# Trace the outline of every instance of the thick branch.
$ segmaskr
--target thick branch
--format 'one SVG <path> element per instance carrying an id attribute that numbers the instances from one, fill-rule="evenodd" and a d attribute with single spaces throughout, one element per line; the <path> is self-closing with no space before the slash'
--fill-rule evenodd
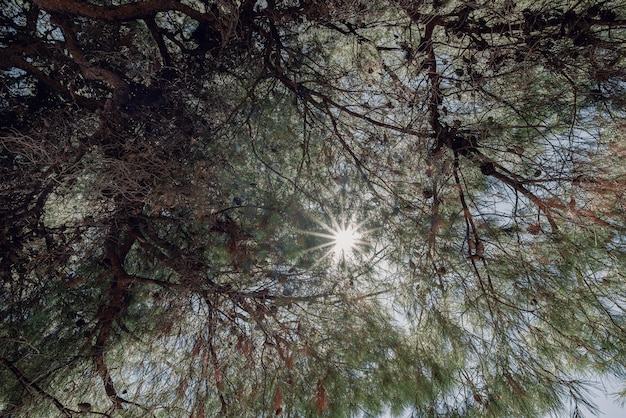
<path id="1" fill-rule="evenodd" d="M 4 48 L 0 48 L 0 68 L 9 70 L 12 67 L 22 69 L 48 87 L 53 92 L 60 95 L 69 102 L 74 102 L 91 110 L 97 110 L 100 106 L 100 102 L 92 99 L 86 98 L 75 93 L 70 89 L 62 84 L 57 80 L 50 77 L 38 68 L 21 58 L 31 51 L 28 49 L 15 46 Z M 31 53 L 38 53 L 34 49 Z"/>
<path id="2" fill-rule="evenodd" d="M 166 68 L 172 66 L 172 60 L 159 28 L 154 21 L 154 17 L 144 19 L 145 22 L 150 31 L 152 37 L 156 43 L 161 57 Z"/>
<path id="3" fill-rule="evenodd" d="M 522 183 L 494 170 L 490 175 L 500 180 L 522 194 L 530 200 L 537 206 L 540 211 L 544 213 L 552 229 L 552 232 L 558 232 L 558 227 L 553 217 L 551 212 L 551 208 L 541 199 L 525 187 Z"/>
<path id="4" fill-rule="evenodd" d="M 66 42 L 65 44 L 75 63 L 79 66 L 84 77 L 89 80 L 103 81 L 107 83 L 117 90 L 124 91 L 128 90 L 128 84 L 121 77 L 110 70 L 95 66 L 92 66 L 85 57 L 76 40 L 74 32 L 68 23 L 59 17 L 54 17 L 54 23 L 59 24 L 63 30 L 64 35 Z"/>
<path id="5" fill-rule="evenodd" d="M 430 97 L 428 106 L 429 110 L 429 121 L 437 142 L 437 149 L 441 146 L 442 141 L 444 140 L 443 135 L 444 129 L 439 119 L 439 109 L 442 99 L 442 93 L 440 87 L 439 75 L 437 71 L 437 66 L 432 37 L 434 29 L 438 21 L 433 18 L 426 24 L 424 36 L 419 47 L 425 49 L 427 56 L 426 64 L 428 67 L 428 76 L 430 87 Z"/>
<path id="6" fill-rule="evenodd" d="M 500 165 L 480 152 L 476 146 L 465 150 L 468 158 L 481 163 L 481 170 L 485 175 L 492 176 L 503 182 L 511 187 L 516 191 L 520 193 L 530 200 L 546 217 L 550 225 L 553 232 L 557 232 L 559 229 L 554 219 L 551 206 L 523 185 L 516 175 Z"/>
<path id="7" fill-rule="evenodd" d="M 213 21 L 214 17 L 202 13 L 197 10 L 192 8 L 177 0 L 156 0 L 130 3 L 119 6 L 111 7 L 96 6 L 85 2 L 74 0 L 34 0 L 33 2 L 38 6 L 43 9 L 53 13 L 60 13 L 68 15 L 76 15 L 90 18 L 98 20 L 115 21 L 126 21 L 140 19 L 149 18 L 158 12 L 174 11 L 178 11 L 198 21 Z"/>

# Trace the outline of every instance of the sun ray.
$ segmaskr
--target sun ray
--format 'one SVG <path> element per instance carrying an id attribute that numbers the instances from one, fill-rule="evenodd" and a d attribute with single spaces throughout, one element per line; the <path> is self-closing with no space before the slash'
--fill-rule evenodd
<path id="1" fill-rule="evenodd" d="M 362 238 L 372 231 L 362 229 L 365 221 L 356 224 L 342 215 L 339 219 L 329 215 L 329 222 L 324 222 L 316 218 L 311 218 L 321 229 L 321 231 L 299 230 L 300 233 L 324 239 L 323 243 L 307 249 L 303 252 L 308 253 L 316 251 L 323 250 L 323 254 L 314 262 L 314 267 L 318 265 L 326 259 L 331 259 L 333 262 L 343 264 L 355 261 L 358 255 L 365 254 L 364 247 L 368 245 L 367 241 Z"/>

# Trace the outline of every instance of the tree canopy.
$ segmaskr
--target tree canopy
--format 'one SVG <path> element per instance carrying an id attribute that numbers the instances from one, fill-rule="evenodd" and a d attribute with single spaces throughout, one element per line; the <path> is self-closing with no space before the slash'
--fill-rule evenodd
<path id="1" fill-rule="evenodd" d="M 623 0 L 499 1 L 423 0 L 215 0 L 3 0 L 0 9 L 0 359 L 0 416 L 202 417 L 207 416 L 369 416 L 410 414 L 417 417 L 542 417 L 549 413 L 579 414 L 591 409 L 585 381 L 599 375 L 626 378 L 626 4 Z"/>

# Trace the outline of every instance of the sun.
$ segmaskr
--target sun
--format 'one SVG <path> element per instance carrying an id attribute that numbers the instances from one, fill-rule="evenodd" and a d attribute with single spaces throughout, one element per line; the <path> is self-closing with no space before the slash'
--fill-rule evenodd
<path id="1" fill-rule="evenodd" d="M 299 231 L 305 234 L 319 237 L 325 239 L 322 244 L 306 250 L 307 252 L 319 250 L 325 250 L 322 256 L 317 260 L 316 265 L 320 263 L 325 259 L 329 259 L 337 263 L 354 262 L 359 254 L 364 254 L 364 248 L 368 243 L 362 238 L 369 232 L 362 230 L 363 223 L 358 224 L 345 218 L 337 219 L 331 216 L 330 223 L 326 223 L 314 218 L 312 219 L 322 228 L 323 232 L 311 231 Z"/>
<path id="2" fill-rule="evenodd" d="M 354 229 L 351 225 L 347 225 L 345 228 L 341 228 L 333 232 L 333 252 L 337 255 L 342 256 L 340 255 L 352 254 L 357 248 L 357 244 L 360 243 L 358 231 Z"/>

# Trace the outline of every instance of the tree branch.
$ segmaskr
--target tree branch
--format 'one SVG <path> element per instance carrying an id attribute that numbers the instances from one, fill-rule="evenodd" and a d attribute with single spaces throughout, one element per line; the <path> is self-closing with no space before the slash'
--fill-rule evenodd
<path id="1" fill-rule="evenodd" d="M 14 365 L 11 361 L 4 357 L 0 357 L 2 362 L 17 378 L 20 383 L 30 392 L 34 392 L 47 399 L 51 400 L 60 412 L 64 415 L 68 417 L 73 417 L 72 413 L 76 413 L 79 411 L 74 411 L 66 407 L 55 397 L 44 391 L 41 387 L 31 380 Z"/>
<path id="2" fill-rule="evenodd" d="M 96 6 L 85 2 L 74 0 L 33 0 L 34 4 L 47 11 L 53 13 L 61 13 L 67 15 L 75 15 L 99 20 L 114 21 L 126 21 L 140 19 L 149 18 L 158 12 L 177 11 L 182 13 L 198 21 L 208 21 L 212 22 L 216 19 L 210 15 L 202 13 L 195 9 L 177 0 L 156 0 L 135 2 L 113 7 Z"/>

